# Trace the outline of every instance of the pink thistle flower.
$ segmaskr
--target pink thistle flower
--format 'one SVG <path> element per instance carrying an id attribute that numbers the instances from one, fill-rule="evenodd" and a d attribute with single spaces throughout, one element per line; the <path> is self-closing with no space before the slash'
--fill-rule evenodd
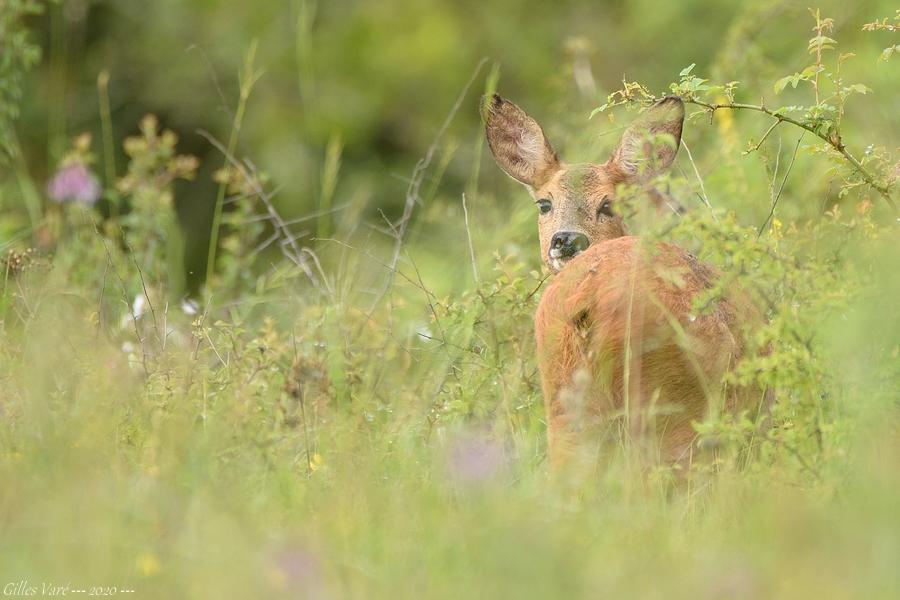
<path id="1" fill-rule="evenodd" d="M 488 435 L 470 434 L 459 435 L 450 445 L 447 464 L 450 477 L 459 483 L 470 485 L 486 484 L 494 481 L 503 474 L 507 461 L 504 449 L 500 442 Z"/>
<path id="2" fill-rule="evenodd" d="M 91 173 L 83 163 L 75 162 L 60 168 L 46 186 L 48 195 L 53 201 L 60 203 L 71 201 L 93 206 L 99 198 L 102 191 L 97 177 Z"/>
<path id="3" fill-rule="evenodd" d="M 292 597 L 311 599 L 321 599 L 327 597 L 325 585 L 322 575 L 322 566 L 318 557 L 308 548 L 303 545 L 295 544 L 288 544 L 277 550 L 273 556 L 272 573 L 275 583 L 282 591 L 293 592 Z"/>

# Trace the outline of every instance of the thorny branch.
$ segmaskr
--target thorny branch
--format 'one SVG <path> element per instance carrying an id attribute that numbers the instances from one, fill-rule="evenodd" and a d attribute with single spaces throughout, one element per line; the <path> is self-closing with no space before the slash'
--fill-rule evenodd
<path id="1" fill-rule="evenodd" d="M 896 212 L 897 206 L 890 194 L 889 186 L 878 183 L 875 178 L 846 148 L 839 134 L 833 132 L 827 135 L 812 125 L 761 105 L 755 105 L 744 103 L 710 103 L 689 97 L 683 99 L 685 102 L 701 106 L 713 114 L 717 110 L 749 110 L 764 113 L 776 119 L 776 123 L 785 122 L 794 125 L 811 133 L 828 144 L 848 161 L 868 185 L 875 189 Z"/>
<path id="2" fill-rule="evenodd" d="M 383 286 L 373 300 L 371 310 L 375 309 L 391 287 L 400 256 L 405 235 L 415 205 L 421 201 L 420 194 L 420 189 L 427 170 L 431 163 L 439 144 L 461 106 L 471 87 L 488 59 L 484 57 L 478 64 L 470 78 L 460 93 L 424 156 L 418 161 L 413 171 L 406 193 L 403 212 L 399 220 L 395 223 L 388 223 L 393 231 L 394 245 L 386 279 Z"/>
<path id="3" fill-rule="evenodd" d="M 237 159 L 226 147 L 211 134 L 204 130 L 200 129 L 196 132 L 209 141 L 215 148 L 219 150 L 230 164 L 239 171 L 244 180 L 250 185 L 254 193 L 258 197 L 265 207 L 269 218 L 279 236 L 282 253 L 290 260 L 301 269 L 316 289 L 320 291 L 324 289 L 329 295 L 334 295 L 331 290 L 314 254 L 307 248 L 302 248 L 298 245 L 296 237 L 288 224 L 276 210 L 272 201 L 272 195 L 263 188 L 254 172 L 254 168 Z M 313 257 L 318 275 L 313 269 L 310 263 L 309 256 Z"/>

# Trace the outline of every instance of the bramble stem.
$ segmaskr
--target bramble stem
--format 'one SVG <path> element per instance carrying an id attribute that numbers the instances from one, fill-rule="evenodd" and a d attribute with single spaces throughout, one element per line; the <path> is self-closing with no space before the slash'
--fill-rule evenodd
<path id="1" fill-rule="evenodd" d="M 875 178 L 846 148 L 838 135 L 832 136 L 827 136 L 820 132 L 813 126 L 763 106 L 743 103 L 709 103 L 693 98 L 684 98 L 685 102 L 700 106 L 712 112 L 722 109 L 741 110 L 750 110 L 764 113 L 775 118 L 779 122 L 786 122 L 808 131 L 827 143 L 850 163 L 868 185 L 875 189 L 896 212 L 897 206 L 890 194 L 888 186 L 877 183 Z"/>

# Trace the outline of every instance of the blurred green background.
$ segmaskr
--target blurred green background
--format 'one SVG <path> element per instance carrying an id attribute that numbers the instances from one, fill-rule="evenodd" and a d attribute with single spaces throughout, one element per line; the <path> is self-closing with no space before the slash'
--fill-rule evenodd
<path id="1" fill-rule="evenodd" d="M 202 281 L 215 191 L 210 175 L 223 159 L 196 131 L 201 128 L 226 141 L 238 95 L 238 73 L 249 47 L 258 40 L 257 66 L 265 71 L 249 101 L 237 151 L 268 173 L 280 190 L 278 204 L 289 216 L 313 212 L 321 199 L 321 174 L 329 141 L 343 149 L 334 197 L 337 205 L 352 199 L 365 205 L 366 222 L 379 223 L 379 210 L 396 219 L 412 168 L 427 149 L 460 91 L 482 57 L 501 68 L 500 90 L 539 118 L 559 151 L 573 160 L 603 160 L 617 138 L 618 128 L 599 117 L 587 123 L 587 114 L 628 77 L 661 92 L 683 67 L 697 62 L 696 72 L 718 81 L 741 80 L 742 100 L 772 99 L 771 81 L 802 68 L 810 61 L 802 41 L 811 35 L 807 3 L 780 1 L 659 3 L 652 0 L 589 2 L 382 0 L 377 2 L 260 0 L 250 3 L 162 0 L 151 3 L 69 0 L 32 19 L 45 54 L 41 66 L 27 79 L 26 99 L 18 129 L 29 170 L 37 182 L 47 179 L 75 134 L 89 130 L 101 155 L 97 74 L 107 71 L 119 173 L 124 165 L 120 139 L 135 132 L 139 118 L 150 111 L 180 135 L 179 149 L 202 158 L 200 177 L 178 190 L 177 207 L 187 238 L 187 266 L 194 288 Z M 874 64 L 888 34 L 862 33 L 860 24 L 891 13 L 891 2 L 869 0 L 851 3 L 828 1 L 819 5 L 836 23 L 834 36 L 859 55 L 844 67 L 875 90 L 878 102 L 850 102 L 847 120 L 855 147 L 891 144 L 900 122 L 895 100 L 900 86 L 894 64 Z M 480 132 L 478 108 L 486 67 L 450 126 L 442 148 L 455 147 L 434 204 L 454 206 L 471 175 Z M 481 176 L 488 190 L 497 190 L 504 210 L 513 211 L 524 197 L 486 158 Z M 686 131 L 687 142 L 722 146 L 724 140 L 701 122 Z M 735 209 L 754 202 L 751 198 L 722 198 L 721 203 Z M 707 177 L 724 165 L 713 159 L 700 159 Z M 790 186 L 808 185 L 800 163 Z M 758 216 L 766 207 L 761 203 L 743 213 Z M 748 131 L 765 127 L 757 118 Z"/>
<path id="2" fill-rule="evenodd" d="M 736 100 L 773 106 L 812 104 L 809 82 L 775 95 L 773 82 L 812 63 L 807 46 L 814 24 L 806 2 L 411 0 L 100 1 L 66 0 L 24 20 L 43 58 L 26 76 L 16 132 L 21 159 L 0 163 L 0 247 L 6 255 L 0 298 L 0 587 L 23 579 L 135 588 L 134 598 L 898 598 L 900 587 L 900 462 L 900 341 L 898 223 L 887 202 L 821 153 L 822 142 L 783 123 L 752 154 L 743 153 L 772 123 L 760 113 L 718 111 L 711 120 L 694 105 L 668 185 L 687 210 L 676 225 L 635 222 L 635 231 L 674 239 L 740 282 L 758 285 L 767 296 L 769 323 L 752 332 L 773 350 L 750 361 L 752 376 L 779 389 L 774 427 L 764 432 L 724 418 L 702 426 L 721 451 L 716 462 L 686 474 L 641 462 L 627 441 L 617 438 L 582 471 L 557 477 L 547 472 L 544 413 L 531 322 L 543 282 L 534 207 L 525 191 L 495 166 L 483 141 L 479 98 L 494 86 L 540 121 L 555 147 L 571 162 L 606 160 L 634 107 L 588 116 L 628 79 L 663 94 L 686 66 L 717 83 L 740 80 Z M 861 31 L 864 23 L 896 14 L 888 0 L 820 1 L 821 14 L 835 19 L 829 70 L 839 52 L 855 52 L 840 68 L 847 83 L 865 83 L 872 92 L 848 98 L 842 131 L 847 148 L 886 181 L 897 180 L 897 162 L 876 162 L 877 147 L 896 154 L 900 127 L 900 58 L 876 60 L 897 33 Z M 248 99 L 235 153 L 265 172 L 278 210 L 288 219 L 316 216 L 295 226 L 301 244 L 315 250 L 331 289 L 320 293 L 274 248 L 252 252 L 271 232 L 257 198 L 228 204 L 214 287 L 203 288 L 221 155 L 199 131 L 227 143 L 239 99 L 239 76 L 252 47 L 261 76 Z M 169 182 L 125 194 L 115 185 L 140 158 L 126 157 L 122 144 L 148 112 L 178 134 L 178 151 L 199 157 L 197 177 L 173 184 L 180 237 L 168 208 Z M 92 133 L 95 171 L 107 196 L 122 196 L 132 213 L 50 200 L 44 188 L 82 132 Z M 387 223 L 402 216 L 410 177 L 435 143 L 394 274 L 388 271 L 393 241 Z M 113 143 L 104 141 L 100 74 L 107 74 Z M 198 306 L 178 307 L 185 294 L 181 269 Z M 751 459 L 743 452 L 747 434 L 760 443 Z"/>

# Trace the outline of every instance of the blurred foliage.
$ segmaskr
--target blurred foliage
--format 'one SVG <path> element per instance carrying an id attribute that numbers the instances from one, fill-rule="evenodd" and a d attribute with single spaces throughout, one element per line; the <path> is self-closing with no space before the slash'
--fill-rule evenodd
<path id="1" fill-rule="evenodd" d="M 364 198 L 368 217 L 378 219 L 376 207 L 395 217 L 402 207 L 405 174 L 426 149 L 461 85 L 482 56 L 501 64 L 504 93 L 526 107 L 537 107 L 563 153 L 572 147 L 599 157 L 613 142 L 609 127 L 584 128 L 584 115 L 627 76 L 660 91 L 683 66 L 697 61 L 697 70 L 726 81 L 739 79 L 754 101 L 787 65 L 800 67 L 805 49 L 792 41 L 805 27 L 806 8 L 785 2 L 694 4 L 660 7 L 653 2 L 490 3 L 391 0 L 375 3 L 264 0 L 244 7 L 225 2 L 157 1 L 152 20 L 140 4 L 71 0 L 60 5 L 51 4 L 32 39 L 46 47 L 44 64 L 26 83 L 29 99 L 18 127 L 32 180 L 43 181 L 62 157 L 67 137 L 88 130 L 101 140 L 97 73 L 108 72 L 113 133 L 119 140 L 132 133 L 143 114 L 158 114 L 163 125 L 181 135 L 183 151 L 200 157 L 203 167 L 177 203 L 180 220 L 191 234 L 186 241 L 188 277 L 194 289 L 203 282 L 215 196 L 210 175 L 219 159 L 196 129 L 205 129 L 226 140 L 239 99 L 238 65 L 255 38 L 259 41 L 256 62 L 264 71 L 249 101 L 237 153 L 264 167 L 282 192 L 276 200 L 288 219 L 314 210 L 322 197 L 319 179 L 331 140 L 341 139 L 343 175 L 335 184 L 334 198 Z M 834 19 L 834 35 L 861 56 L 845 67 L 885 99 L 896 76 L 869 59 L 884 47 L 885 32 L 863 32 L 860 25 L 893 13 L 885 2 L 868 1 L 850 6 L 828 1 L 820 8 Z M 447 142 L 458 149 L 448 160 L 444 178 L 452 188 L 468 180 L 477 118 L 472 97 L 451 124 Z M 860 147 L 889 145 L 888 132 L 900 128 L 897 113 L 878 102 L 850 107 L 851 137 Z M 125 159 L 117 144 L 103 153 L 115 152 L 120 166 Z M 7 181 L 6 203 L 19 196 Z M 490 183 L 502 178 L 491 170 L 484 171 Z M 454 194 L 438 196 L 455 205 Z"/>
<path id="2" fill-rule="evenodd" d="M 19 115 L 22 98 L 22 81 L 24 74 L 32 68 L 40 59 L 40 47 L 29 37 L 29 31 L 24 24 L 26 17 L 42 13 L 42 3 L 32 0 L 8 0 L 0 9 L 0 86 L 0 159 L 5 165 L 18 150 L 12 126 L 14 121 Z"/>
<path id="3" fill-rule="evenodd" d="M 892 20 L 887 17 L 868 23 L 863 26 L 863 31 L 874 31 L 895 32 L 900 31 L 900 10 L 897 10 Z M 894 44 L 884 49 L 878 61 L 887 61 L 895 54 L 900 52 L 900 44 Z"/>
<path id="4" fill-rule="evenodd" d="M 0 528 L 0 583 L 39 579 L 135 590 L 134 597 L 515 597 L 894 598 L 899 591 L 900 521 L 896 519 L 900 342 L 896 197 L 899 78 L 889 54 L 895 8 L 885 1 L 823 2 L 818 11 L 789 2 L 450 2 L 427 0 L 254 2 L 160 0 L 152 4 L 68 0 L 35 14 L 30 3 L 0 3 L 0 129 L 13 121 L 20 154 L 0 172 Z M 645 462 L 628 438 L 616 438 L 581 469 L 555 476 L 546 473 L 543 411 L 531 320 L 547 275 L 540 268 L 533 205 L 485 156 L 478 97 L 499 88 L 540 120 L 554 145 L 566 159 L 602 161 L 642 103 L 669 92 L 683 96 L 692 108 L 675 166 L 651 184 L 686 210 L 663 215 L 647 210 L 639 195 L 621 201 L 634 232 L 676 242 L 720 269 L 723 277 L 694 310 L 736 285 L 751 293 L 769 320 L 745 334 L 753 350 L 726 383 L 759 382 L 777 391 L 767 427 L 750 415 L 714 414 L 696 427 L 711 457 L 686 474 Z"/>

